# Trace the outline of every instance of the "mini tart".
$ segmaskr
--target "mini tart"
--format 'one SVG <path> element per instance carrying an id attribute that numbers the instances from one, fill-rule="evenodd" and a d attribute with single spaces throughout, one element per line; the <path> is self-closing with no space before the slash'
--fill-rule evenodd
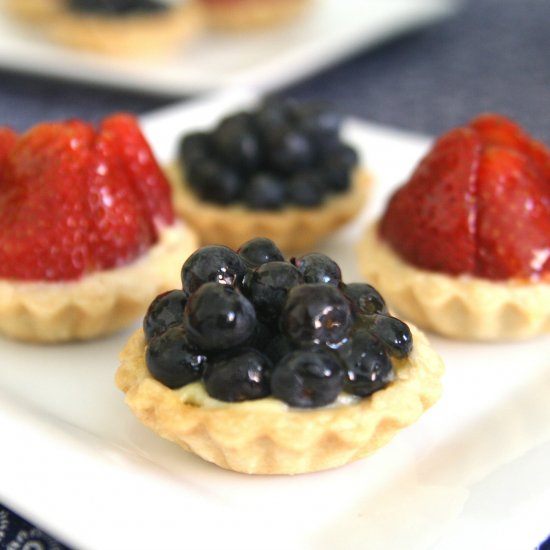
<path id="1" fill-rule="evenodd" d="M 366 456 L 385 444 L 402 428 L 416 421 L 440 396 L 443 363 L 421 332 L 411 326 L 415 346 L 407 359 L 394 362 L 397 378 L 388 386 L 369 397 L 352 403 L 314 409 L 293 409 L 272 397 L 239 403 L 224 403 L 208 397 L 199 382 L 173 391 L 151 377 L 145 363 L 145 342 L 142 329 L 133 334 L 120 354 L 121 365 L 116 375 L 116 384 L 126 395 L 126 402 L 134 413 L 144 424 L 163 437 L 223 468 L 251 474 L 297 474 L 337 467 Z"/>
<path id="2" fill-rule="evenodd" d="M 174 206 L 176 213 L 196 230 L 200 237 L 202 244 L 223 244 L 235 249 L 242 243 L 253 237 L 266 237 L 276 242 L 281 250 L 288 252 L 305 250 L 312 247 L 321 239 L 347 223 L 357 216 L 364 206 L 371 183 L 371 176 L 363 170 L 356 170 L 350 189 L 346 192 L 329 196 L 321 206 L 313 208 L 289 206 L 277 211 L 261 210 L 251 210 L 240 204 L 223 206 L 201 200 L 188 185 L 178 164 L 174 163 L 166 169 L 172 185 Z"/>
<path id="3" fill-rule="evenodd" d="M 42 29 L 52 40 L 70 47 L 115 56 L 153 56 L 166 51 L 194 37 L 203 28 L 203 17 L 202 8 L 192 0 L 161 12 L 150 13 L 146 12 L 120 16 L 91 14 L 71 10 L 59 4 L 50 11 Z M 39 23 L 39 17 L 33 18 Z"/>
<path id="4" fill-rule="evenodd" d="M 370 283 L 375 286 L 404 317 L 424 328 L 452 338 L 486 341 L 529 338 L 550 331 L 550 284 L 546 282 L 536 282 L 516 280 L 497 282 L 467 275 L 453 276 L 421 269 L 403 261 L 378 235 L 378 224 L 373 224 L 366 232 L 358 247 L 360 266 L 361 271 Z"/>
<path id="5" fill-rule="evenodd" d="M 129 325 L 146 310 L 151 300 L 159 293 L 169 290 L 179 283 L 176 266 L 196 248 L 196 237 L 189 229 L 178 223 L 160 231 L 158 242 L 137 260 L 128 265 L 90 274 L 75 282 L 20 282 L 0 279 L 0 332 L 8 336 L 25 341 L 50 343 L 93 338 L 111 333 Z"/>
<path id="6" fill-rule="evenodd" d="M 256 0 L 210 1 L 204 0 L 203 4 L 205 8 L 209 25 L 214 28 L 225 30 L 242 31 L 263 28 L 287 22 L 301 15 L 312 4 L 311 0 Z"/>

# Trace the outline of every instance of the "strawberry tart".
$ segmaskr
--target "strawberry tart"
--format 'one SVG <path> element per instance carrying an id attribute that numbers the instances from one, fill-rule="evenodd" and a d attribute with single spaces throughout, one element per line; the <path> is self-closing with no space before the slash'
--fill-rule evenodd
<path id="1" fill-rule="evenodd" d="M 393 194 L 381 219 L 368 230 L 360 246 L 362 272 L 405 317 L 426 328 L 453 338 L 484 340 L 520 339 L 550 331 L 550 151 L 545 145 L 529 136 L 521 127 L 501 115 L 486 114 L 477 117 L 465 126 L 452 130 L 438 139 L 407 182 Z"/>
<path id="2" fill-rule="evenodd" d="M 160 291 L 173 287 L 172 267 L 179 264 L 196 246 L 194 235 L 180 223 L 174 221 L 169 186 L 134 118 L 129 115 L 120 114 L 105 118 L 97 128 L 78 120 L 39 124 L 20 136 L 6 127 L 0 130 L 0 332 L 14 338 L 40 342 L 54 342 L 97 337 L 128 325 L 145 310 L 152 297 Z"/>

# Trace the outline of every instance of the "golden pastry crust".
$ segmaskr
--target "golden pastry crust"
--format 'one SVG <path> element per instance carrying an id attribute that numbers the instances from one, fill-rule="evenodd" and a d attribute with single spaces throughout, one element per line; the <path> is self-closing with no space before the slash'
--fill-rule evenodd
<path id="1" fill-rule="evenodd" d="M 145 311 L 153 298 L 160 293 L 180 286 L 179 268 L 183 262 L 197 247 L 196 237 L 189 229 L 178 223 L 161 231 L 159 242 L 140 258 L 129 265 L 91 274 L 76 282 L 20 282 L 0 280 L 0 332 L 10 337 L 26 341 L 48 343 L 89 339 L 109 334 L 129 325 Z"/>
<path id="2" fill-rule="evenodd" d="M 413 351 L 406 360 L 396 361 L 396 379 L 387 388 L 353 404 L 305 410 L 293 409 L 272 398 L 230 404 L 217 401 L 215 406 L 198 406 L 191 400 L 184 400 L 181 390 L 172 390 L 152 378 L 147 369 L 144 357 L 145 343 L 142 329 L 133 334 L 120 355 L 121 365 L 116 375 L 116 382 L 119 388 L 126 393 L 126 402 L 138 418 L 147 426 L 163 437 L 223 468 L 251 474 L 297 474 L 337 467 L 368 455 L 386 443 L 402 428 L 412 423 L 440 397 L 443 363 L 421 332 L 411 326 L 414 344 Z"/>
<path id="3" fill-rule="evenodd" d="M 58 9 L 49 15 L 42 28 L 49 38 L 70 47 L 99 53 L 112 56 L 137 56 L 142 57 L 155 56 L 189 40 L 202 29 L 204 22 L 203 10 L 197 2 L 192 0 L 162 12 L 135 14 L 124 16 L 114 16 L 77 13 L 65 8 Z"/>
<path id="4" fill-rule="evenodd" d="M 239 0 L 238 2 L 218 4 L 204 2 L 208 23 L 211 27 L 224 30 L 241 31 L 259 29 L 287 22 L 301 15 L 311 6 L 313 0 Z"/>
<path id="5" fill-rule="evenodd" d="M 58 14 L 63 6 L 64 0 L 5 0 L 4 6 L 7 13 L 18 19 L 31 23 L 46 23 L 49 18 Z"/>
<path id="6" fill-rule="evenodd" d="M 320 207 L 308 208 L 289 206 L 280 211 L 250 210 L 241 205 L 222 206 L 201 200 L 188 186 L 178 164 L 174 163 L 165 170 L 172 184 L 174 207 L 178 215 L 194 228 L 199 235 L 202 244 L 223 244 L 235 249 L 251 238 L 258 237 L 266 237 L 276 242 L 278 247 L 285 252 L 300 252 L 314 247 L 319 240 L 347 223 L 357 216 L 364 206 L 371 183 L 371 176 L 363 170 L 356 170 L 350 191 L 329 197 Z"/>
<path id="7" fill-rule="evenodd" d="M 378 235 L 377 224 L 373 224 L 366 232 L 358 247 L 361 272 L 404 317 L 424 328 L 451 338 L 486 341 L 492 341 L 529 338 L 550 331 L 550 284 L 543 282 L 531 282 L 511 280 L 506 282 L 497 282 L 469 276 L 453 276 L 423 270 L 405 262 Z"/>

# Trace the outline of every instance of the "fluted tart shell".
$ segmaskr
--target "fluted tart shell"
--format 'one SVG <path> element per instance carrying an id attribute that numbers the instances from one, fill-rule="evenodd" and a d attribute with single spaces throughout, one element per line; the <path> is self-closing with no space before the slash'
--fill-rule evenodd
<path id="1" fill-rule="evenodd" d="M 180 286 L 179 269 L 182 263 L 197 247 L 196 235 L 188 228 L 179 223 L 160 230 L 159 241 L 142 256 L 130 264 L 90 274 L 76 281 L 48 282 L 23 282 L 11 280 L 0 280 L 0 333 L 12 338 L 39 343 L 50 343 L 90 339 L 106 335 L 128 326 L 144 313 L 154 297 L 160 293 Z"/>
<path id="2" fill-rule="evenodd" d="M 203 2 L 209 26 L 220 30 L 241 31 L 260 29 L 284 23 L 302 15 L 312 5 L 312 0 L 239 0 L 235 2 Z"/>
<path id="3" fill-rule="evenodd" d="M 386 388 L 353 403 L 306 410 L 292 408 L 271 397 L 239 403 L 223 403 L 207 396 L 200 382 L 199 395 L 187 391 L 187 386 L 177 390 L 170 389 L 154 379 L 149 373 L 145 361 L 145 339 L 141 329 L 132 335 L 120 355 L 121 364 L 116 374 L 116 384 L 126 395 L 126 403 L 141 422 L 161 436 L 208 461 L 226 469 L 252 474 L 294 474 L 317 471 L 340 466 L 368 455 L 387 443 L 404 427 L 416 421 L 440 397 L 443 363 L 421 332 L 411 325 L 414 344 L 412 353 L 406 359 L 395 361 L 396 377 Z"/>
<path id="4" fill-rule="evenodd" d="M 367 199 L 372 181 L 370 174 L 360 168 L 355 171 L 350 189 L 346 192 L 330 195 L 319 207 L 307 208 L 289 205 L 278 211 L 248 209 L 242 204 L 221 205 L 202 200 L 189 186 L 178 163 L 174 163 L 165 169 L 172 185 L 174 208 L 177 214 L 197 231 L 202 244 L 223 244 L 235 249 L 248 240 L 257 237 L 267 237 L 274 241 L 280 249 L 287 253 L 300 252 L 314 248 L 320 240 L 351 221 L 361 212 Z"/>

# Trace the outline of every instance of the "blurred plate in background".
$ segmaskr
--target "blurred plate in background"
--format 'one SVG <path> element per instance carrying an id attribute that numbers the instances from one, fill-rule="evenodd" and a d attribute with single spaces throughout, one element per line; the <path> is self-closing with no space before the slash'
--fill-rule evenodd
<path id="1" fill-rule="evenodd" d="M 405 32 L 427 25 L 455 13 L 457 0 L 317 0 L 317 5 L 304 17 L 284 26 L 256 33 L 235 34 L 207 33 L 192 44 L 170 56 L 149 61 L 115 59 L 68 49 L 49 42 L 26 27 L 20 26 L 0 11 L 0 67 L 19 71 L 59 77 L 92 83 L 171 95 L 182 95 L 236 85 L 268 90 L 302 79 L 359 51 L 371 47 Z"/>

